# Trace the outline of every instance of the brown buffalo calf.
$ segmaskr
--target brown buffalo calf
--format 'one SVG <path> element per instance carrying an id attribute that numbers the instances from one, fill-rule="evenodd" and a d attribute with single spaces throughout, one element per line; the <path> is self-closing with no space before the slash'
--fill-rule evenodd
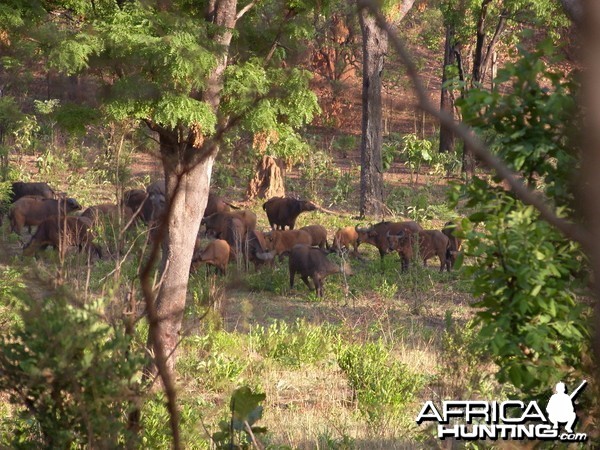
<path id="1" fill-rule="evenodd" d="M 401 260 L 402 271 L 406 271 L 409 266 L 409 262 L 413 260 L 417 257 L 420 257 L 426 265 L 427 260 L 437 255 L 440 261 L 440 271 L 446 270 L 450 271 L 449 248 L 449 240 L 441 231 L 435 230 L 424 230 L 413 233 L 402 233 L 395 235 L 390 234 L 387 236 L 390 251 L 397 250 Z"/>
<path id="2" fill-rule="evenodd" d="M 345 249 L 349 251 L 352 245 L 354 254 L 358 254 L 358 239 L 359 235 L 355 227 L 348 226 L 338 229 L 335 234 L 333 240 L 332 248 L 339 254 Z"/>
<path id="3" fill-rule="evenodd" d="M 205 217 L 209 216 L 215 213 L 226 212 L 230 212 L 231 206 L 220 197 L 212 192 L 209 192 L 207 203 L 204 214 L 204 218 Z"/>
<path id="4" fill-rule="evenodd" d="M 73 246 L 77 246 L 80 252 L 84 248 L 89 251 L 97 254 L 100 259 L 102 255 L 101 249 L 92 242 L 93 237 L 89 229 L 91 222 L 88 218 L 71 216 L 55 216 L 42 221 L 28 243 L 23 247 L 23 256 L 30 256 L 36 253 L 38 249 L 45 250 L 49 245 L 58 250 L 63 258 L 68 247 Z"/>
<path id="5" fill-rule="evenodd" d="M 20 234 L 24 226 L 37 226 L 46 219 L 53 216 L 63 216 L 73 211 L 81 209 L 81 205 L 73 198 L 59 199 L 52 199 L 37 197 L 22 197 L 14 203 L 9 211 L 9 215 L 11 226 L 11 230 L 16 233 Z"/>
<path id="6" fill-rule="evenodd" d="M 240 220 L 244 226 L 244 230 L 254 230 L 256 227 L 257 219 L 256 214 L 251 211 L 245 210 L 240 211 L 226 212 L 219 212 L 203 218 L 201 222 L 206 228 L 207 233 L 217 238 L 224 239 L 228 228 L 230 225 L 233 218 Z M 245 238 L 245 231 L 242 237 Z"/>
<path id="7" fill-rule="evenodd" d="M 279 256 L 280 260 L 291 251 L 294 246 L 298 244 L 312 245 L 312 240 L 310 234 L 302 230 L 274 230 L 265 235 L 268 247 L 272 256 Z"/>
<path id="8" fill-rule="evenodd" d="M 249 230 L 247 234 L 246 240 L 242 248 L 248 261 L 253 262 L 256 271 L 258 267 L 264 264 L 272 265 L 274 256 L 272 253 L 268 252 L 268 246 L 264 234 L 258 230 Z"/>
<path id="9" fill-rule="evenodd" d="M 303 227 L 299 229 L 306 232 L 311 236 L 312 245 L 321 248 L 325 248 L 329 249 L 329 245 L 327 241 L 327 232 L 326 228 L 320 225 L 311 225 Z"/>
<path id="10" fill-rule="evenodd" d="M 219 239 L 212 241 L 203 249 L 198 248 L 198 249 L 194 251 L 194 255 L 192 259 L 192 270 L 196 271 L 199 265 L 203 263 L 214 266 L 221 274 L 226 275 L 228 262 L 229 262 L 231 249 L 229 244 L 224 240 Z"/>
<path id="11" fill-rule="evenodd" d="M 145 190 L 137 189 L 133 189 L 123 192 L 123 198 L 121 204 L 125 207 L 130 208 L 133 213 L 138 217 L 147 222 L 149 218 L 144 216 L 144 207 L 148 198 L 148 194 Z"/>
<path id="12" fill-rule="evenodd" d="M 384 221 L 371 226 L 368 228 L 361 228 L 355 227 L 358 234 L 357 244 L 359 245 L 364 242 L 374 246 L 379 250 L 381 260 L 390 251 L 387 238 L 388 234 L 392 235 L 401 234 L 399 233 L 409 234 L 424 230 L 419 224 L 413 221 L 397 222 L 386 222 Z"/>
<path id="13" fill-rule="evenodd" d="M 119 205 L 106 203 L 88 207 L 80 216 L 89 218 L 95 226 L 103 220 L 108 220 L 111 224 L 116 225 L 120 216 L 121 226 L 127 225 L 133 216 L 133 211 L 128 206 L 119 207 Z"/>
<path id="14" fill-rule="evenodd" d="M 450 245 L 450 263 L 453 268 L 458 253 L 460 249 L 462 243 L 462 239 L 456 236 L 462 234 L 462 229 L 460 225 L 453 222 L 447 222 L 441 232 L 448 237 Z"/>

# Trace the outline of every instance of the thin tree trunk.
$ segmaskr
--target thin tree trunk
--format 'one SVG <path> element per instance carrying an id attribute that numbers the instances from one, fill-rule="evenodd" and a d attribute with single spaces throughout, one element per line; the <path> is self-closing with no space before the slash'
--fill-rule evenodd
<path id="1" fill-rule="evenodd" d="M 156 336 L 159 343 L 152 342 L 151 334 L 148 341 L 151 346 L 161 345 L 168 370 L 173 373 L 176 357 L 175 353 L 183 318 L 190 267 L 194 245 L 207 201 L 213 164 L 218 150 L 218 143 L 205 139 L 202 130 L 192 127 L 188 135 L 182 137 L 179 132 L 160 130 L 161 153 L 166 182 L 167 196 L 170 212 L 163 239 L 162 283 L 156 299 L 157 331 Z M 217 64 L 207 79 L 206 87 L 201 96 L 202 100 L 211 105 L 214 111 L 218 112 L 224 72 L 227 66 L 228 51 L 236 21 L 237 0 L 218 0 L 210 3 L 207 17 L 219 27 L 219 33 L 211 37 L 213 41 L 221 46 L 223 52 L 217 59 Z"/>
<path id="2" fill-rule="evenodd" d="M 175 350 L 180 337 L 180 333 L 186 301 L 187 288 L 192 255 L 201 219 L 207 203 L 213 164 L 216 154 L 211 154 L 201 162 L 190 167 L 180 161 L 172 161 L 173 148 L 165 147 L 162 151 L 164 162 L 167 195 L 170 213 L 163 238 L 162 281 L 157 297 L 155 307 L 158 331 L 168 369 L 173 373 L 175 361 Z"/>
<path id="3" fill-rule="evenodd" d="M 447 68 L 456 65 L 455 40 L 455 31 L 453 25 L 447 25 L 446 32 L 443 70 L 440 105 L 440 109 L 446 112 L 453 117 L 455 106 L 453 97 L 445 84 L 448 80 Z M 454 148 L 455 138 L 454 133 L 447 127 L 443 125 L 440 128 L 440 135 L 439 152 L 449 152 Z"/>
<path id="4" fill-rule="evenodd" d="M 377 26 L 374 18 L 368 14 L 366 10 L 360 10 L 360 22 L 363 38 L 363 70 L 361 164 L 360 203 L 360 216 L 371 215 L 380 216 L 383 211 L 383 192 L 382 149 L 382 99 L 381 92 L 382 84 L 381 79 L 386 51 L 388 46 L 387 34 Z"/>
<path id="5" fill-rule="evenodd" d="M 472 83 L 482 82 L 482 69 L 484 60 L 485 38 L 486 40 L 485 27 L 485 23 L 487 19 L 489 5 L 492 0 L 482 0 L 480 14 L 477 25 L 476 36 L 476 45 L 473 58 Z"/>

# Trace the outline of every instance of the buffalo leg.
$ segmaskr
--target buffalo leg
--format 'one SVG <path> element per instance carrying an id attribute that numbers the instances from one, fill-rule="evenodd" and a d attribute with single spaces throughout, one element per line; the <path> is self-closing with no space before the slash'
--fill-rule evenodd
<path id="1" fill-rule="evenodd" d="M 313 288 L 309 281 L 308 276 L 303 276 L 301 277 L 303 281 L 309 289 L 310 290 L 314 289 Z M 314 282 L 314 279 L 313 280 Z M 316 286 L 316 283 L 315 284 Z"/>
<path id="2" fill-rule="evenodd" d="M 295 271 L 291 270 L 290 271 L 290 288 L 293 288 L 294 286 Z"/>
<path id="3" fill-rule="evenodd" d="M 315 285 L 315 289 L 317 297 L 323 297 L 323 280 L 319 277 L 317 276 L 313 278 L 313 280 Z"/>
<path id="4" fill-rule="evenodd" d="M 402 256 L 401 259 L 401 271 L 404 272 L 408 271 L 409 265 L 409 261 L 407 257 L 406 256 Z"/>
<path id="5" fill-rule="evenodd" d="M 445 270 L 443 269 L 445 268 L 447 272 L 450 272 L 452 263 L 451 259 L 448 258 L 443 256 L 444 257 L 440 257 L 441 267 L 441 271 Z"/>

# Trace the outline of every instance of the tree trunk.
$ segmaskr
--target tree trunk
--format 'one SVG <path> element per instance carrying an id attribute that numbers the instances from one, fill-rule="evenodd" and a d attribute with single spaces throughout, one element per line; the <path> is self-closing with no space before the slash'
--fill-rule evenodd
<path id="1" fill-rule="evenodd" d="M 597 57 L 597 53 L 600 49 L 600 6 L 597 2 L 589 1 L 578 5 L 584 8 L 580 17 L 584 32 L 585 67 L 583 82 L 582 103 L 581 107 L 585 112 L 585 130 L 584 141 L 582 149 L 581 180 L 582 184 L 580 188 L 585 209 L 589 233 L 592 237 L 591 248 L 587 249 L 593 272 L 593 294 L 595 298 L 592 343 L 594 357 L 596 389 L 600 381 L 600 371 L 597 367 L 600 363 L 600 240 L 597 235 L 600 228 L 600 204 L 598 200 L 600 193 L 600 178 L 597 173 L 600 162 L 600 91 L 598 87 L 600 76 L 600 62 Z"/>
<path id="2" fill-rule="evenodd" d="M 149 334 L 148 345 L 162 346 L 162 352 L 154 352 L 167 358 L 166 367 L 173 374 L 176 358 L 175 351 L 179 337 L 185 307 L 190 265 L 195 241 L 207 202 L 213 163 L 219 148 L 217 142 L 205 138 L 200 129 L 191 128 L 187 136 L 182 137 L 178 130 L 162 130 L 157 126 L 160 135 L 161 153 L 166 182 L 167 198 L 170 213 L 163 238 L 162 283 L 156 299 L 157 343 L 153 342 Z M 214 112 L 218 112 L 224 72 L 227 66 L 228 51 L 236 21 L 237 0 L 219 0 L 210 2 L 206 17 L 220 28 L 212 38 L 213 42 L 221 46 L 222 53 L 217 58 L 217 64 L 208 77 L 205 89 L 201 95 L 201 99 L 212 106 Z"/>
<path id="3" fill-rule="evenodd" d="M 380 216 L 383 211 L 383 182 L 382 159 L 382 99 L 381 92 L 382 86 L 381 77 L 388 44 L 387 34 L 377 26 L 374 18 L 368 14 L 366 10 L 360 10 L 360 22 L 363 39 L 363 70 L 361 164 L 360 203 L 360 216 L 371 215 Z"/>
<path id="4" fill-rule="evenodd" d="M 184 313 L 191 260 L 201 219 L 207 203 L 212 169 L 216 153 L 211 154 L 201 162 L 190 167 L 180 161 L 186 158 L 173 158 L 173 147 L 161 144 L 161 150 L 165 172 L 166 190 L 170 211 L 163 236 L 162 281 L 157 297 L 155 307 L 158 330 L 168 368 L 172 374 L 175 362 L 175 353 Z"/>
<path id="5" fill-rule="evenodd" d="M 442 81 L 440 107 L 441 110 L 446 112 L 454 118 L 454 97 L 445 85 L 448 80 L 447 68 L 456 65 L 455 38 L 455 33 L 454 26 L 450 24 L 446 28 L 446 33 Z M 455 138 L 454 133 L 443 124 L 440 129 L 440 135 L 439 152 L 449 152 L 454 148 Z"/>
<path id="6" fill-rule="evenodd" d="M 476 44 L 473 59 L 472 84 L 478 83 L 482 82 L 483 64 L 485 57 L 485 46 L 486 34 L 485 25 L 488 15 L 488 8 L 491 0 L 482 0 L 480 14 L 478 20 L 476 34 Z"/>

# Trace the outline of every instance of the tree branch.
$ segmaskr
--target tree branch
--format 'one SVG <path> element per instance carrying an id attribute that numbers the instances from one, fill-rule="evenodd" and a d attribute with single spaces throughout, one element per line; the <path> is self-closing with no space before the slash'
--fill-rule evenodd
<path id="1" fill-rule="evenodd" d="M 240 10 L 237 14 L 236 17 L 236 21 L 240 19 L 244 15 L 253 7 L 257 4 L 255 3 L 257 2 L 253 1 L 247 5 Z"/>
<path id="2" fill-rule="evenodd" d="M 392 44 L 406 67 L 407 73 L 413 83 L 416 92 L 420 107 L 425 111 L 438 119 L 442 125 L 446 126 L 464 141 L 469 150 L 489 168 L 493 169 L 502 179 L 506 180 L 515 195 L 523 202 L 534 207 L 543 219 L 553 226 L 569 239 L 580 243 L 584 248 L 589 249 L 593 244 L 593 239 L 585 229 L 577 224 L 563 218 L 558 217 L 548 204 L 543 196 L 527 187 L 509 167 L 486 147 L 470 128 L 461 123 L 457 122 L 447 113 L 438 109 L 430 102 L 429 97 L 420 80 L 417 69 L 411 57 L 398 36 L 387 22 L 373 0 L 358 0 L 359 7 L 370 11 L 376 19 L 378 26 L 387 33 Z"/>
<path id="3" fill-rule="evenodd" d="M 158 373 L 163 383 L 165 394 L 167 398 L 167 405 L 171 430 L 173 438 L 173 449 L 178 450 L 182 448 L 181 443 L 179 424 L 179 412 L 177 406 L 177 395 L 173 375 L 168 368 L 167 363 L 167 356 L 160 335 L 159 324 L 161 320 L 158 316 L 156 309 L 155 296 L 150 279 L 154 267 L 159 258 L 159 251 L 166 232 L 168 222 L 168 218 L 172 213 L 172 207 L 169 205 L 165 220 L 162 220 L 159 227 L 158 236 L 152 244 L 150 255 L 147 261 L 140 271 L 139 278 L 148 316 L 149 333 L 152 341 L 154 353 L 154 359 Z M 150 374 L 146 372 L 147 378 Z"/>

